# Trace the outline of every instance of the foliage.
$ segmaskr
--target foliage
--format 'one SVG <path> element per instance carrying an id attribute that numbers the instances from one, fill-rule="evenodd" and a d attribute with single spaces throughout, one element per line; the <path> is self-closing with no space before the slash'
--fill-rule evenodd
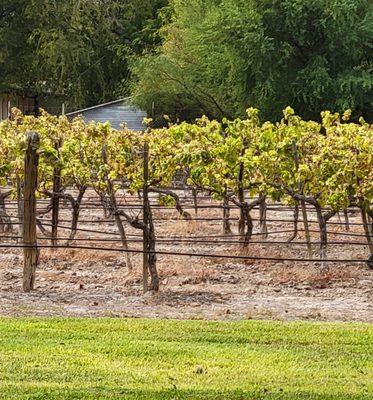
<path id="1" fill-rule="evenodd" d="M 39 192 L 41 196 L 54 197 L 50 190 L 57 165 L 61 179 L 60 197 L 68 198 L 73 206 L 74 215 L 72 232 L 76 232 L 76 227 L 81 199 L 87 187 L 92 187 L 100 197 L 103 205 L 114 215 L 123 235 L 123 245 L 126 241 L 119 215 L 123 216 L 134 227 L 144 229 L 137 216 L 133 217 L 117 207 L 116 194 L 121 187 L 127 187 L 132 194 L 141 191 L 145 184 L 153 191 L 165 196 L 160 198 L 161 204 L 175 206 L 183 217 L 190 218 L 189 214 L 183 211 L 177 195 L 161 188 L 170 187 L 178 174 L 184 175 L 189 185 L 196 189 L 209 191 L 213 197 L 234 203 L 240 210 L 239 231 L 244 247 L 248 246 L 253 233 L 252 211 L 267 199 L 293 204 L 307 203 L 315 208 L 320 236 L 320 258 L 326 258 L 328 220 L 337 213 L 352 205 L 357 206 L 361 209 L 365 233 L 371 250 L 373 249 L 369 224 L 366 214 L 373 215 L 373 153 L 373 128 L 362 119 L 358 124 L 348 121 L 352 111 L 348 110 L 342 116 L 325 111 L 321 114 L 322 123 L 303 120 L 289 107 L 284 110 L 284 118 L 278 123 L 260 122 L 258 109 L 253 108 L 247 109 L 247 119 L 224 120 L 220 122 L 203 117 L 192 124 L 186 122 L 159 129 L 150 129 L 145 133 L 133 132 L 124 127 L 120 130 L 111 129 L 109 124 L 85 124 L 81 117 L 70 122 L 64 117 L 54 117 L 44 112 L 39 118 L 23 116 L 19 111 L 14 111 L 14 119 L 0 123 L 0 179 L 3 185 L 10 184 L 18 194 L 23 180 L 23 156 L 26 131 L 37 130 L 41 137 L 39 179 Z M 148 160 L 149 172 L 148 181 L 144 183 L 144 165 L 145 143 L 149 147 Z M 79 190 L 79 197 L 75 200 L 65 192 L 71 186 Z"/>
<path id="2" fill-rule="evenodd" d="M 319 118 L 319 109 L 328 109 L 341 112 L 350 107 L 354 121 L 364 114 L 372 122 L 373 75 L 372 71 L 373 3 L 369 0 L 306 0 L 203 0 L 172 0 L 160 31 L 164 41 L 158 49 L 135 61 L 132 68 L 137 78 L 133 91 L 139 104 L 150 112 L 154 101 L 159 122 L 164 112 L 172 117 L 191 120 L 204 114 L 222 121 L 223 117 L 243 117 L 249 104 L 261 109 L 263 118 L 274 121 L 280 118 L 279 111 L 289 104 L 293 104 L 303 118 Z"/>
<path id="3" fill-rule="evenodd" d="M 89 0 L 74 1 L 70 0 L 61 1 L 41 0 L 3 0 L 0 10 L 0 91 L 7 91 L 39 97 L 51 94 L 64 99 L 70 109 L 80 106 L 87 106 L 128 94 L 128 84 L 130 76 L 128 62 L 130 58 L 155 45 L 157 39 L 153 32 L 157 29 L 157 10 L 163 6 L 164 0 L 129 0 L 125 2 L 118 0 L 93 1 Z"/>
<path id="4" fill-rule="evenodd" d="M 204 117 L 197 120 L 195 124 L 183 123 L 159 129 L 150 129 L 145 135 L 131 131 L 124 127 L 120 130 L 111 129 L 109 124 L 86 124 L 80 117 L 68 122 L 67 117 L 55 117 L 43 112 L 40 117 L 24 116 L 16 109 L 12 119 L 0 123 L 1 180 L 15 185 L 17 178 L 22 178 L 25 133 L 29 131 L 38 131 L 41 137 L 39 188 L 50 188 L 54 166 L 60 165 L 63 187 L 84 185 L 93 187 L 99 192 L 107 190 L 106 181 L 127 183 L 133 192 L 143 187 L 143 146 L 146 141 L 149 145 L 150 185 L 170 186 L 176 174 L 183 173 L 187 175 L 189 185 L 209 190 L 218 197 L 222 197 L 227 189 L 232 199 L 237 198 L 241 187 L 253 197 L 263 194 L 276 200 L 287 201 L 295 194 L 312 197 L 322 206 L 338 211 L 359 200 L 368 207 L 373 200 L 373 154 L 373 128 L 362 119 L 358 124 L 348 121 L 349 111 L 342 116 L 328 112 L 322 112 L 322 123 L 301 120 L 288 106 L 280 123 L 260 123 L 258 109 L 247 109 L 247 119 L 225 120 L 221 123 Z M 297 152 L 298 167 L 295 162 L 294 148 Z"/>

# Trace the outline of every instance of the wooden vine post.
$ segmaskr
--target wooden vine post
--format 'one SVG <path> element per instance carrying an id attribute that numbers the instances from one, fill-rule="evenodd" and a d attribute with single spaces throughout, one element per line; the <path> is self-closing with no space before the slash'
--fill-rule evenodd
<path id="1" fill-rule="evenodd" d="M 245 169 L 242 160 L 239 164 L 239 168 L 237 180 L 238 198 L 239 202 L 240 214 L 238 225 L 239 230 L 239 234 L 241 238 L 241 240 L 245 241 L 245 226 L 246 222 L 247 208 L 246 210 L 247 205 L 245 202 L 244 178 Z M 247 143 L 246 139 L 243 139 L 243 147 L 239 156 L 243 157 L 246 151 Z"/>
<path id="2" fill-rule="evenodd" d="M 53 186 L 52 209 L 52 227 L 51 242 L 52 246 L 56 246 L 57 244 L 58 229 L 59 215 L 59 210 L 60 198 L 58 195 L 61 189 L 61 167 L 58 165 L 56 165 L 53 172 Z M 58 153 L 61 146 L 61 142 L 60 140 L 55 143 L 55 148 Z"/>
<path id="3" fill-rule="evenodd" d="M 38 133 L 34 132 L 29 132 L 27 138 L 27 147 L 25 156 L 24 171 L 24 194 L 23 199 L 24 203 L 23 212 L 23 235 L 24 255 L 23 280 L 23 289 L 25 292 L 29 292 L 34 289 L 35 275 L 38 259 L 38 254 L 36 232 L 36 199 L 35 192 L 37 187 L 38 171 L 38 163 L 39 159 L 38 150 L 40 141 Z"/>
<path id="4" fill-rule="evenodd" d="M 145 294 L 148 290 L 148 282 L 149 260 L 148 254 L 149 248 L 149 233 L 148 235 L 149 219 L 148 207 L 149 199 L 148 187 L 149 175 L 149 146 L 147 142 L 145 142 L 143 150 L 144 167 L 144 171 L 143 196 L 143 222 L 144 226 L 143 233 L 143 291 Z"/>
<path id="5" fill-rule="evenodd" d="M 231 235 L 232 233 L 230 221 L 230 211 L 227 186 L 226 184 L 224 188 L 223 208 L 223 234 L 226 235 Z"/>
<path id="6" fill-rule="evenodd" d="M 155 249 L 155 230 L 151 207 L 149 199 L 149 145 L 145 142 L 143 149 L 144 157 L 144 173 L 143 180 L 144 178 L 143 191 L 143 222 L 142 226 L 143 232 L 143 289 L 144 293 L 150 290 L 155 292 L 159 290 L 159 278 L 156 265 L 157 259 Z M 150 275 L 150 286 L 148 283 L 149 273 Z"/>

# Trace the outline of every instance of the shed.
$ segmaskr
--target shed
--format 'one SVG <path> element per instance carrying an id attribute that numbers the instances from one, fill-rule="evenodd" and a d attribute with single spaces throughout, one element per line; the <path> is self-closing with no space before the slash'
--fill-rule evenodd
<path id="1" fill-rule="evenodd" d="M 130 130 L 139 131 L 143 131 L 146 127 L 142 120 L 147 117 L 146 112 L 132 105 L 129 98 L 124 98 L 99 105 L 68 113 L 66 115 L 71 118 L 81 115 L 87 123 L 92 122 L 100 122 L 102 123 L 109 122 L 112 128 L 116 129 L 120 129 L 121 124 L 125 124 Z"/>
<path id="2" fill-rule="evenodd" d="M 29 115 L 35 115 L 38 109 L 38 105 L 35 97 L 25 96 L 7 93 L 0 93 L 0 121 L 6 119 L 10 116 L 11 108 L 15 107 L 21 110 L 24 114 Z"/>

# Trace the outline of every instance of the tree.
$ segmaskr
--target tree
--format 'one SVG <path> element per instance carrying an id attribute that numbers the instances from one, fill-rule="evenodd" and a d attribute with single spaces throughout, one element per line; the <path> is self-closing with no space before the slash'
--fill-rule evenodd
<path id="1" fill-rule="evenodd" d="M 137 95 L 137 103 L 149 111 L 154 101 L 159 117 L 165 112 L 174 117 L 192 119 L 203 114 L 215 118 L 243 116 L 249 105 L 261 108 L 263 119 L 277 120 L 281 115 L 279 111 L 291 103 L 303 118 L 319 118 L 319 109 L 329 109 L 341 112 L 348 108 L 352 109 L 352 118 L 356 119 L 363 114 L 368 120 L 373 120 L 373 50 L 372 46 L 373 26 L 373 3 L 368 0 L 213 0 L 172 0 L 160 32 L 164 41 L 157 50 L 134 62 L 132 69 L 137 78 L 132 91 Z"/>
<path id="2" fill-rule="evenodd" d="M 128 84 L 130 77 L 127 61 L 136 54 L 141 54 L 144 48 L 151 48 L 156 39 L 152 35 L 157 26 L 156 10 L 163 6 L 163 0 L 130 0 L 126 1 L 116 0 L 66 0 L 62 1 L 40 0 L 6 0 L 0 8 L 0 90 L 20 93 L 38 97 L 51 94 L 64 100 L 70 109 L 91 105 L 129 94 Z"/>

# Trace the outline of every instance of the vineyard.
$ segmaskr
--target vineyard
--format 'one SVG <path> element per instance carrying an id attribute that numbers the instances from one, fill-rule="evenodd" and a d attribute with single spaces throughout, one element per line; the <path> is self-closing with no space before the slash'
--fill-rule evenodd
<path id="1" fill-rule="evenodd" d="M 12 119 L 0 123 L 0 178 L 2 187 L 0 197 L 0 227 L 3 277 L 8 281 L 4 292 L 17 292 L 18 282 L 22 281 L 24 291 L 48 287 L 53 293 L 68 288 L 68 295 L 73 297 L 86 290 L 100 295 L 90 298 L 96 308 L 110 291 L 119 303 L 124 296 L 132 299 L 142 291 L 159 292 L 167 307 L 179 303 L 189 308 L 200 305 L 223 304 L 217 312 L 231 315 L 235 302 L 224 298 L 235 291 L 240 304 L 256 294 L 259 286 L 271 286 L 273 296 L 289 287 L 288 302 L 295 292 L 340 287 L 348 281 L 357 302 L 365 303 L 355 310 L 352 301 L 346 303 L 353 320 L 363 308 L 367 314 L 363 319 L 369 319 L 369 297 L 373 248 L 373 128 L 361 118 L 359 123 L 349 122 L 349 111 L 342 115 L 322 112 L 322 123 L 302 120 L 288 107 L 281 121 L 275 124 L 260 122 L 258 109 L 248 109 L 247 119 L 222 122 L 201 118 L 195 124 L 183 123 L 160 129 L 149 128 L 143 133 L 112 129 L 106 124 L 86 124 L 80 117 L 71 121 L 64 117 L 55 117 L 43 112 L 39 118 L 23 115 L 14 108 Z M 195 289 L 186 294 L 178 288 L 190 285 Z M 336 313 L 329 318 L 342 319 Z M 300 300 L 297 312 L 304 306 Z M 4 296 L 10 303 L 12 295 Z"/>

